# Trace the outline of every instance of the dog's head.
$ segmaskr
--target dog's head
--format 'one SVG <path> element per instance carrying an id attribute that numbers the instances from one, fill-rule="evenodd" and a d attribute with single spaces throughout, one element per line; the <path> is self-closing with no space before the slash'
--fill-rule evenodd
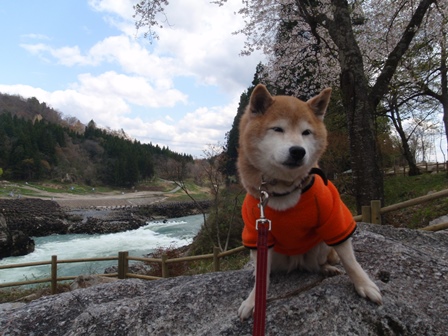
<path id="1" fill-rule="evenodd" d="M 252 179 L 249 175 L 253 175 L 257 170 L 266 178 L 271 178 L 289 182 L 293 182 L 306 176 L 312 167 L 317 165 L 319 159 L 327 147 L 327 133 L 323 120 L 331 95 L 331 89 L 327 88 L 318 95 L 305 102 L 290 96 L 271 96 L 264 85 L 258 85 L 252 93 L 249 104 L 240 122 L 240 133 L 238 166 L 242 180 Z"/>

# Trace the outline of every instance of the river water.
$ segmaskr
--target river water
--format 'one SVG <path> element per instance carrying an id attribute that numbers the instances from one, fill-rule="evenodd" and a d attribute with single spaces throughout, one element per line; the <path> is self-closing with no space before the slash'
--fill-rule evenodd
<path id="1" fill-rule="evenodd" d="M 161 221 L 148 222 L 147 225 L 135 230 L 109 234 L 97 234 L 93 235 L 81 234 L 55 235 L 34 238 L 36 246 L 34 252 L 24 256 L 4 258 L 0 261 L 0 265 L 14 264 L 41 261 L 50 261 L 52 255 L 57 255 L 58 260 L 67 259 L 89 258 L 111 256 L 118 256 L 118 251 L 129 251 L 129 255 L 141 257 L 159 247 L 179 247 L 190 244 L 203 223 L 203 215 L 194 215 Z M 41 278 L 46 278 L 50 276 L 50 265 L 38 266 L 0 270 L 0 283 L 30 280 Z M 83 274 L 103 273 L 105 268 L 113 265 L 117 266 L 117 261 L 103 261 L 98 262 L 58 264 L 58 276 L 73 276 Z"/>

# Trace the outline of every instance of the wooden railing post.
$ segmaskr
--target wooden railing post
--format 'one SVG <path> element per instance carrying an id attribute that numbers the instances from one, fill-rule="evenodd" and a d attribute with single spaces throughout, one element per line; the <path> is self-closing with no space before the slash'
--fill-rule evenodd
<path id="1" fill-rule="evenodd" d="M 125 279 L 128 272 L 128 251 L 120 251 L 118 255 L 118 278 L 121 279 Z"/>
<path id="2" fill-rule="evenodd" d="M 380 211 L 381 209 L 381 201 L 379 200 L 372 200 L 371 203 L 371 223 L 376 224 L 381 224 L 381 215 Z"/>
<path id="3" fill-rule="evenodd" d="M 162 254 L 161 258 L 162 260 L 161 264 L 162 272 L 162 277 L 164 278 L 168 278 L 169 276 L 169 272 L 168 267 L 166 262 L 168 258 L 166 254 Z"/>
<path id="4" fill-rule="evenodd" d="M 53 255 L 51 258 L 51 294 L 56 294 L 57 292 L 57 255 Z"/>
<path id="5" fill-rule="evenodd" d="M 214 271 L 217 272 L 220 270 L 220 260 L 219 256 L 220 250 L 219 248 L 215 246 L 213 252 L 213 257 Z"/>
<path id="6" fill-rule="evenodd" d="M 369 206 L 362 206 L 362 222 L 371 223 L 371 207 Z"/>

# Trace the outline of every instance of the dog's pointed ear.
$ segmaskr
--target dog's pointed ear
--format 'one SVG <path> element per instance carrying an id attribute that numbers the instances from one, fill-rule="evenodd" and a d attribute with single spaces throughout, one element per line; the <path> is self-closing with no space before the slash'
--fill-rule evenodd
<path id="1" fill-rule="evenodd" d="M 327 88 L 323 90 L 318 95 L 308 100 L 307 103 L 312 110 L 319 119 L 323 120 L 330 100 L 332 90 L 331 88 Z"/>
<path id="2" fill-rule="evenodd" d="M 265 112 L 273 102 L 273 98 L 265 86 L 261 84 L 258 84 L 253 91 L 250 98 L 249 108 L 252 113 L 254 113 L 261 114 Z"/>

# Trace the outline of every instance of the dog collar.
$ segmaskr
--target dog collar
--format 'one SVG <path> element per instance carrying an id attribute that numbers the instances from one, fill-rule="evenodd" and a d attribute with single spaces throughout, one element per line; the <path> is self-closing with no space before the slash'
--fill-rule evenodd
<path id="1" fill-rule="evenodd" d="M 314 182 L 314 176 L 312 175 L 316 174 L 320 176 L 323 180 L 325 185 L 329 184 L 328 183 L 328 180 L 325 174 L 320 168 L 314 167 L 309 172 L 307 176 L 303 179 L 302 179 L 300 183 L 291 190 L 283 193 L 269 192 L 266 190 L 271 197 L 281 197 L 289 195 L 294 192 L 300 189 L 302 194 L 304 193 L 311 188 Z M 264 187 L 267 183 L 264 179 L 263 177 L 262 179 L 262 187 Z M 273 180 L 273 181 L 268 184 L 276 184 L 278 180 Z M 304 187 L 304 183 L 308 181 L 306 180 L 310 180 L 309 181 Z"/>

